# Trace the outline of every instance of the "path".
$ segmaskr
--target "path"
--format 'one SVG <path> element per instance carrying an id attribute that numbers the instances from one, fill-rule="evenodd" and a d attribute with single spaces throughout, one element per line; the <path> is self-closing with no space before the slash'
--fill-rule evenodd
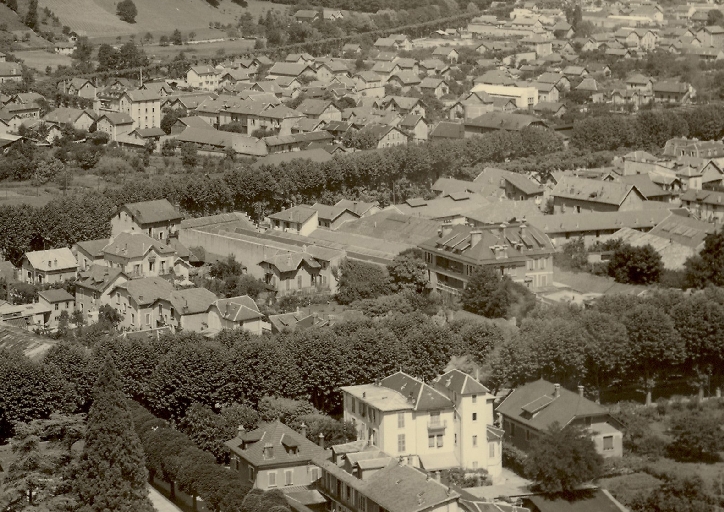
<path id="1" fill-rule="evenodd" d="M 157 512 L 182 512 L 181 509 L 174 504 L 170 501 L 152 486 L 149 485 L 149 496 L 152 502 L 154 507 Z"/>

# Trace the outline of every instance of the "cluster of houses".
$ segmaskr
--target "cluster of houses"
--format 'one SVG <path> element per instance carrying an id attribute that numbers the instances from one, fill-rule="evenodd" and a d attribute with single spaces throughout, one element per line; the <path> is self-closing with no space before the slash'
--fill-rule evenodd
<path id="1" fill-rule="evenodd" d="M 352 423 L 357 430 L 356 441 L 327 446 L 322 433 L 316 443 L 307 439 L 307 426 L 303 424 L 299 433 L 280 422 L 266 423 L 249 432 L 240 426 L 237 435 L 225 443 L 231 452 L 231 469 L 240 473 L 253 487 L 265 490 L 280 489 L 294 511 L 316 510 L 395 512 L 423 511 L 442 512 L 551 512 L 559 510 L 560 502 L 539 496 L 527 489 L 506 485 L 502 473 L 502 449 L 504 441 L 526 450 L 539 441 L 553 423 L 578 425 L 590 431 L 598 452 L 605 457 L 620 457 L 622 453 L 622 427 L 603 407 L 586 398 L 582 386 L 575 393 L 557 385 L 540 379 L 497 397 L 473 377 L 457 369 L 451 369 L 428 383 L 400 371 L 372 383 L 341 388 L 345 420 Z M 607 492 L 592 487 L 576 504 L 592 511 L 624 510 Z M 446 475 L 449 470 L 462 470 L 465 475 L 487 475 L 492 478 L 493 486 L 475 488 L 475 495 L 450 482 Z"/>

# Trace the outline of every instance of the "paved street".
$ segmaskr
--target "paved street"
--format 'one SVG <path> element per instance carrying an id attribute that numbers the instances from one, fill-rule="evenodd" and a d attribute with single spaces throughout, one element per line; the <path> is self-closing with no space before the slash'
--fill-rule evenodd
<path id="1" fill-rule="evenodd" d="M 160 493 L 153 487 L 149 485 L 150 497 L 156 511 L 161 512 L 182 512 L 180 508 L 175 505 Z"/>

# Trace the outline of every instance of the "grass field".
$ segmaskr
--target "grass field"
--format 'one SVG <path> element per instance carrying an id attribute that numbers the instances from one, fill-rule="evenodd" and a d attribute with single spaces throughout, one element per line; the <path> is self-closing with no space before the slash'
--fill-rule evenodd
<path id="1" fill-rule="evenodd" d="M 134 24 L 123 23 L 115 14 L 117 0 L 63 0 L 62 5 L 56 0 L 40 0 L 39 5 L 41 9 L 47 6 L 60 18 L 61 23 L 91 38 L 103 38 L 144 34 L 150 32 L 155 35 L 170 34 L 177 28 L 183 32 L 194 31 L 201 35 L 200 30 L 208 29 L 209 22 L 218 22 L 224 24 L 234 23 L 240 15 L 247 11 L 256 17 L 270 8 L 285 9 L 285 6 L 257 0 L 250 0 L 248 8 L 243 8 L 227 0 L 221 0 L 219 8 L 213 8 L 204 0 L 136 0 L 138 15 Z"/>
<path id="2" fill-rule="evenodd" d="M 29 50 L 27 51 L 16 51 L 15 56 L 23 61 L 27 66 L 35 69 L 43 73 L 48 65 L 54 69 L 61 65 L 71 66 L 72 60 L 69 56 L 60 55 L 43 50 Z"/>
<path id="3" fill-rule="evenodd" d="M 14 206 L 25 204 L 37 207 L 42 207 L 55 198 L 63 195 L 63 192 L 57 184 L 49 183 L 35 187 L 30 181 L 24 182 L 6 182 L 0 183 L 0 206 Z M 97 175 L 89 174 L 74 176 L 65 194 L 71 195 L 92 189 L 102 189 L 108 187 L 118 186 L 108 182 Z"/>
<path id="4" fill-rule="evenodd" d="M 193 56 L 201 59 L 213 57 L 219 55 L 218 51 L 223 50 L 225 54 L 230 55 L 243 53 L 254 48 L 255 41 L 239 39 L 235 41 L 228 41 L 209 43 L 202 43 L 190 45 L 176 46 L 147 46 L 144 48 L 147 54 L 151 58 L 157 58 L 163 60 L 169 60 L 181 52 L 183 52 L 188 56 Z"/>

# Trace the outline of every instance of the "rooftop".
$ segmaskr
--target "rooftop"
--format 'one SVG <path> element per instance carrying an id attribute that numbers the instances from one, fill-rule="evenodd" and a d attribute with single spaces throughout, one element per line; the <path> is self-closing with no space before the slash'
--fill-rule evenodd
<path id="1" fill-rule="evenodd" d="M 140 224 L 152 224 L 164 222 L 169 222 L 183 219 L 183 217 L 167 199 L 154 200 L 132 203 L 127 203 L 120 208 L 125 209 L 133 216 L 134 220 Z"/>

